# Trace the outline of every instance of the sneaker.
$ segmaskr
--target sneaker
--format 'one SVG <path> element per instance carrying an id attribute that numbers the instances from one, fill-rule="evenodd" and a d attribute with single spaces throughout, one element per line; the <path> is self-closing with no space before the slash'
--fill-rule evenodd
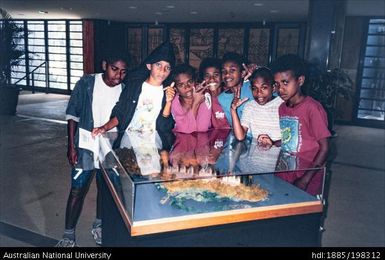
<path id="1" fill-rule="evenodd" d="M 56 247 L 76 247 L 76 242 L 73 240 L 71 240 L 67 238 L 64 238 L 60 240 L 55 246 Z"/>
<path id="2" fill-rule="evenodd" d="M 101 245 L 102 245 L 102 226 L 100 225 L 97 226 L 92 228 L 91 233 L 92 234 L 94 239 L 96 243 L 96 244 Z"/>

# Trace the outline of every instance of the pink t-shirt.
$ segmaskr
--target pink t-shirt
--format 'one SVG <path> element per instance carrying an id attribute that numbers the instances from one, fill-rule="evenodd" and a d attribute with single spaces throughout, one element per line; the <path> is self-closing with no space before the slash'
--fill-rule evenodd
<path id="1" fill-rule="evenodd" d="M 322 139 L 331 136 L 327 126 L 327 115 L 320 103 L 310 97 L 305 97 L 303 101 L 293 107 L 289 107 L 283 102 L 279 108 L 280 126 L 281 130 L 282 144 L 281 143 L 282 150 L 292 153 L 309 153 L 309 160 L 312 161 L 318 152 L 319 146 L 318 141 Z"/>
<path id="2" fill-rule="evenodd" d="M 179 95 L 176 95 L 172 102 L 171 112 L 175 121 L 175 126 L 173 131 L 183 133 L 204 132 L 208 131 L 211 126 L 211 112 L 212 114 L 211 105 L 211 98 L 209 103 L 205 101 L 201 103 L 198 109 L 197 115 L 195 118 L 191 110 L 186 111 L 182 106 L 179 99 Z"/>

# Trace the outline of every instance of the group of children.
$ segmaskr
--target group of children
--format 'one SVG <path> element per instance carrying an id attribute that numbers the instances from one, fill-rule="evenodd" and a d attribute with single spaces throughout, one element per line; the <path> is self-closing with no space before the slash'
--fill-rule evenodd
<path id="1" fill-rule="evenodd" d="M 305 81 L 305 64 L 297 55 L 286 55 L 277 59 L 270 67 L 259 67 L 249 72 L 240 55 L 233 53 L 226 53 L 222 59 L 208 58 L 202 61 L 197 78 L 194 68 L 187 64 L 175 66 L 175 58 L 172 44 L 167 41 L 154 50 L 135 71 L 130 72 L 123 83 L 127 70 L 127 61 L 121 56 L 111 55 L 103 60 L 104 73 L 84 76 L 76 85 L 70 99 L 66 113 L 68 122 L 68 160 L 73 167 L 71 188 L 66 210 L 66 223 L 63 238 L 58 245 L 63 247 L 76 246 L 75 229 L 88 188 L 92 179 L 92 171 L 96 169 L 97 181 L 101 177 L 96 155 L 78 147 L 78 128 L 91 131 L 94 136 L 116 129 L 119 137 L 115 143 L 119 145 L 124 133 L 139 133 L 150 138 L 156 138 L 158 132 L 168 132 L 173 131 L 179 133 L 205 132 L 211 129 L 233 129 L 235 138 L 242 141 L 247 135 L 257 139 L 260 144 L 266 147 L 279 146 L 290 152 L 299 152 L 306 151 L 311 153 L 310 160 L 317 166 L 324 165 L 327 153 L 327 139 L 330 135 L 327 126 L 326 114 L 321 105 L 310 97 L 304 96 L 301 89 Z M 97 218 L 91 230 L 97 244 L 101 244 L 101 229 L 100 206 L 97 202 Z M 252 76 L 244 80 L 247 74 Z M 164 84 L 170 79 L 171 84 Z M 79 176 L 79 170 L 83 171 Z"/>

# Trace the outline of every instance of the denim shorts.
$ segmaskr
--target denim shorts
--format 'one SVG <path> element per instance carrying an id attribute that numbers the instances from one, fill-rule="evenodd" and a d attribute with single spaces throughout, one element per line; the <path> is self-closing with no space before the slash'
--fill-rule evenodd
<path id="1" fill-rule="evenodd" d="M 98 179 L 101 178 L 102 173 L 100 169 L 88 170 L 87 171 L 80 168 L 72 168 L 71 173 L 71 187 L 74 188 L 83 188 L 89 185 L 89 184 L 92 180 L 94 172 L 95 170 L 96 174 L 96 178 Z"/>

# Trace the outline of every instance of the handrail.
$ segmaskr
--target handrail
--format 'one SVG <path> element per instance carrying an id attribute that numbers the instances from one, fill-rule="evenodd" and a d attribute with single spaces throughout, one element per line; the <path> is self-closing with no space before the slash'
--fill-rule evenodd
<path id="1" fill-rule="evenodd" d="M 12 84 L 16 84 L 15 85 L 23 80 L 27 78 L 27 76 L 31 75 L 32 74 L 38 69 L 47 63 L 46 62 L 45 60 L 44 62 L 43 62 L 27 74 L 23 77 L 19 79 L 19 80 Z"/>

